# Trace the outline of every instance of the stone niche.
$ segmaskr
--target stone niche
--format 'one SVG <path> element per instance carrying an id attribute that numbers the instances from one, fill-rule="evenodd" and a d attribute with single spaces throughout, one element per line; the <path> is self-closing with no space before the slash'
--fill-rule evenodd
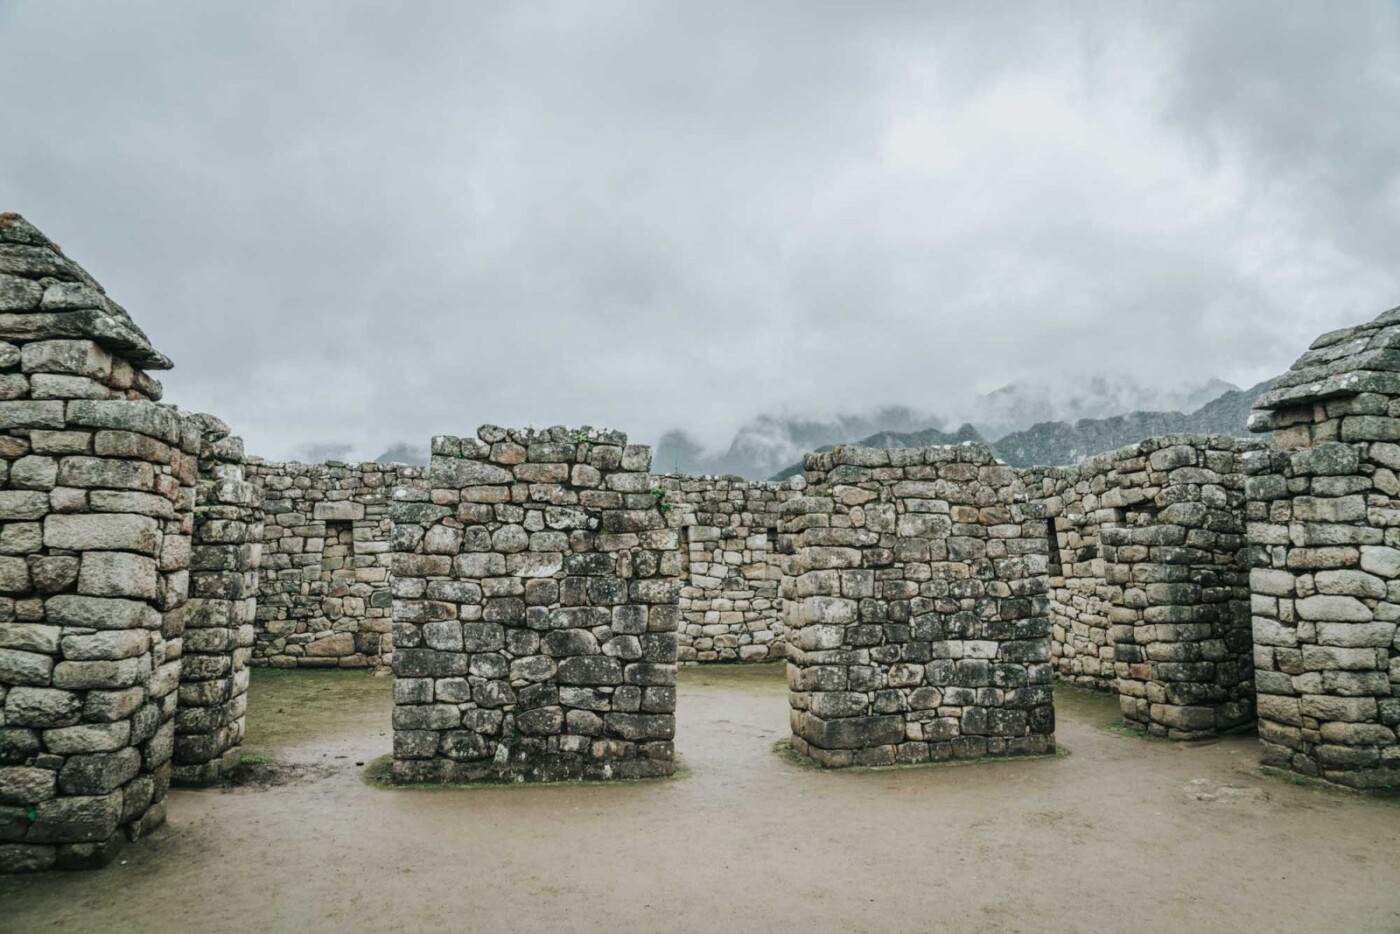
<path id="1" fill-rule="evenodd" d="M 144 371 L 171 365 L 92 278 L 21 217 L 0 214 L 0 872 L 101 866 L 129 842 L 163 823 L 172 762 L 193 523 L 192 511 L 201 433 L 199 422 L 157 402 L 161 385 Z"/>
<path id="2" fill-rule="evenodd" d="M 394 778 L 399 782 L 592 780 L 665 776 L 672 771 L 680 562 L 678 530 L 668 527 L 660 490 L 649 475 L 650 449 L 629 445 L 621 432 L 567 429 L 511 430 L 487 426 L 474 438 L 434 438 L 427 490 L 398 489 L 393 503 L 394 637 Z"/>
<path id="3" fill-rule="evenodd" d="M 1400 308 L 1364 326 L 1326 334 L 1257 402 L 1251 428 L 1270 435 L 1273 449 L 1247 457 L 1248 520 L 1254 561 L 1251 583 L 1260 735 L 1265 766 L 1363 790 L 1400 785 L 1400 635 L 1400 396 Z"/>
<path id="4" fill-rule="evenodd" d="M 684 662 L 764 662 L 785 657 L 787 630 L 780 591 L 781 569 L 775 554 L 780 504 L 796 496 L 804 481 L 771 482 L 749 481 L 734 477 L 693 477 L 657 476 L 653 482 L 667 493 L 663 506 L 670 526 L 680 531 L 684 582 L 680 596 L 679 661 Z"/>
<path id="5" fill-rule="evenodd" d="M 784 598 L 789 620 L 789 678 L 794 750 L 828 768 L 1051 753 L 1055 748 L 1049 620 L 1047 613 L 1047 541 L 1044 505 L 1032 498 L 1018 471 L 997 462 L 984 444 L 951 447 L 890 450 L 847 447 L 805 458 L 809 489 L 781 506 L 780 551 L 785 552 Z"/>
<path id="6" fill-rule="evenodd" d="M 1187 741 L 1252 726 L 1255 717 L 1249 603 L 1249 562 L 1245 536 L 1243 455 L 1261 445 L 1228 437 L 1176 436 L 1156 439 L 1089 459 L 1077 466 L 1026 471 L 1026 480 L 1046 502 L 1047 535 L 1053 537 L 1050 566 L 1052 650 L 1060 678 L 1070 683 L 1117 693 L 1126 723 L 1154 735 Z"/>
<path id="7" fill-rule="evenodd" d="M 252 663 L 280 667 L 388 667 L 392 650 L 390 607 L 392 600 L 389 578 L 392 492 L 397 488 L 426 489 L 425 468 L 390 464 L 350 464 L 335 462 L 314 465 L 249 458 L 245 470 L 261 494 L 263 566 Z"/>

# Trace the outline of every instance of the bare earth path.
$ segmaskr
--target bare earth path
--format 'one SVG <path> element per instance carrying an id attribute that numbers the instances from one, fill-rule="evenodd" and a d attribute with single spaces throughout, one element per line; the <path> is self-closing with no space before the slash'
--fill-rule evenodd
<path id="1" fill-rule="evenodd" d="M 1062 690 L 1058 738 L 1073 754 L 1055 759 L 883 772 L 825 773 L 800 767 L 771 752 L 787 730 L 782 667 L 757 669 L 690 669 L 682 672 L 678 748 L 689 773 L 678 780 L 642 784 L 407 791 L 371 787 L 359 767 L 389 750 L 389 680 L 351 673 L 257 672 L 251 694 L 249 755 L 272 758 L 274 784 L 171 794 L 169 824 L 103 872 L 0 879 L 0 930 L 97 932 L 428 931 L 800 932 L 923 931 L 1400 931 L 1400 806 L 1356 799 L 1258 777 L 1252 739 L 1183 748 L 1116 733 L 1113 701 Z"/>

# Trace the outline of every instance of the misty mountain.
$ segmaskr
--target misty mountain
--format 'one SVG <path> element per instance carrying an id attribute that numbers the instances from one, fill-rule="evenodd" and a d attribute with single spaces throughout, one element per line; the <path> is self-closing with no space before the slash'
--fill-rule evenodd
<path id="1" fill-rule="evenodd" d="M 842 415 L 829 420 L 761 415 L 741 426 L 726 450 L 716 453 L 709 452 L 682 429 L 665 433 L 656 446 L 652 469 L 664 473 L 735 475 L 756 479 L 769 476 L 787 467 L 807 452 L 880 432 L 911 433 L 943 425 L 942 419 L 900 406 L 890 406 L 867 415 Z"/>
<path id="2" fill-rule="evenodd" d="M 880 432 L 860 440 L 857 444 L 865 447 L 898 448 L 953 445 L 971 441 L 980 441 L 984 440 L 976 428 L 967 423 L 951 434 L 933 428 L 911 433 Z M 801 461 L 774 475 L 771 479 L 780 481 L 803 472 Z M 825 445 L 815 450 L 819 452 L 831 451 L 836 445 Z"/>
<path id="3" fill-rule="evenodd" d="M 430 459 L 430 452 L 428 447 L 423 445 L 417 445 L 407 442 L 397 442 L 375 458 L 373 462 L 381 464 L 399 464 L 413 466 L 427 466 Z"/>
<path id="4" fill-rule="evenodd" d="M 1024 448 L 1033 457 L 1064 457 L 1081 446 L 1096 447 L 1111 438 L 1134 435 L 1155 425 L 1175 424 L 1169 416 L 1153 420 L 1145 414 L 1194 412 L 1239 388 L 1218 379 L 1163 389 L 1145 386 L 1129 375 L 1103 375 L 1075 383 L 1017 382 L 962 403 L 950 400 L 941 414 L 922 413 L 906 406 L 890 406 L 866 415 L 844 415 L 827 420 L 761 415 L 743 425 L 725 450 L 710 451 L 681 429 L 666 433 L 657 445 L 653 465 L 657 471 L 696 474 L 730 474 L 756 479 L 786 472 L 808 452 L 879 436 L 886 438 L 931 432 L 930 437 L 960 437 L 963 430 L 948 427 L 969 424 L 981 438 L 993 441 L 1011 437 L 1013 450 Z M 1072 434 L 1081 420 L 1110 421 L 1116 417 L 1129 418 L 1129 424 L 1087 426 L 1083 437 Z M 1045 426 L 1064 422 L 1066 432 Z M 924 444 L 949 443 L 932 439 Z M 1016 434 L 1034 432 L 1024 439 Z"/>
<path id="5" fill-rule="evenodd" d="M 988 438 L 995 439 L 1048 422 L 1076 423 L 1085 419 L 1104 420 L 1132 412 L 1194 412 L 1226 393 L 1240 390 L 1237 386 L 1214 378 L 1202 384 L 1190 384 L 1164 389 L 1144 386 L 1130 376 L 1100 375 L 1081 383 L 1057 383 L 1042 381 L 1014 383 L 978 398 L 964 418 Z"/>
<path id="6" fill-rule="evenodd" d="M 1158 436 L 1173 434 L 1222 434 L 1250 438 L 1246 425 L 1254 401 L 1270 384 L 1266 382 L 1246 390 L 1230 390 L 1191 413 L 1139 411 L 1103 419 L 1082 419 L 1074 423 L 1046 422 L 1006 436 L 989 444 L 1000 460 L 1017 467 L 1069 465 L 1096 454 L 1114 450 Z M 912 433 L 878 433 L 854 442 L 860 446 L 881 447 L 907 447 L 950 444 L 983 439 L 969 424 L 952 436 L 936 430 Z M 774 480 L 782 480 L 801 472 L 800 461 L 773 476 Z"/>
<path id="7" fill-rule="evenodd" d="M 1048 466 L 1073 464 L 1095 454 L 1118 449 L 1153 437 L 1171 434 L 1219 434 L 1250 437 L 1246 425 L 1253 402 L 1269 384 L 1265 383 L 1247 390 L 1233 389 L 1191 413 L 1138 411 L 1105 419 L 1084 419 L 1071 424 L 1063 422 L 1043 423 L 1000 439 L 991 445 L 998 458 L 1014 466 Z"/>

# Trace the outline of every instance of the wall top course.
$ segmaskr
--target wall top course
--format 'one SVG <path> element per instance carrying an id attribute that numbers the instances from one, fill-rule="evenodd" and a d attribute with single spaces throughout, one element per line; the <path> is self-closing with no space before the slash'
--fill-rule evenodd
<path id="1" fill-rule="evenodd" d="M 0 213 L 0 292 L 6 296 L 0 318 L 0 337 L 25 339 L 88 338 L 143 369 L 170 369 L 173 365 L 170 359 L 156 350 L 145 333 L 132 320 L 125 310 L 107 296 L 102 286 L 54 243 L 17 213 Z"/>
<path id="2" fill-rule="evenodd" d="M 1385 312 L 1369 323 L 1324 334 L 1313 343 L 1310 349 L 1255 402 L 1256 413 L 1264 413 L 1365 393 L 1400 396 L 1400 307 Z M 1274 426 L 1266 414 L 1251 420 L 1251 429 L 1258 432 L 1271 431 Z"/>

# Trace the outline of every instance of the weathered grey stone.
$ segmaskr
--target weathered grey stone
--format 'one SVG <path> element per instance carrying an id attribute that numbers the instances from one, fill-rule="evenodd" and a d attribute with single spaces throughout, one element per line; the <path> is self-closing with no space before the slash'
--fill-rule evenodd
<path id="1" fill-rule="evenodd" d="M 96 515 L 49 515 L 44 522 L 44 542 L 47 547 L 75 550 L 130 551 L 153 556 L 159 541 L 159 528 L 155 519 L 144 515 L 100 514 Z"/>
<path id="2" fill-rule="evenodd" d="M 0 804 L 8 805 L 27 806 L 34 805 L 52 798 L 57 794 L 56 781 L 56 774 L 53 770 L 23 766 L 17 767 L 0 767 Z"/>
<path id="3" fill-rule="evenodd" d="M 54 665 L 53 658 L 46 654 L 12 649 L 0 649 L 0 684 L 16 685 L 47 686 L 50 682 Z"/>
<path id="4" fill-rule="evenodd" d="M 82 696 L 71 691 L 42 687 L 20 687 L 12 687 L 6 694 L 4 708 L 7 726 L 20 727 L 28 726 L 45 728 L 71 725 L 78 722 L 83 708 Z"/>
<path id="5" fill-rule="evenodd" d="M 137 776 L 141 767 L 141 755 L 136 749 L 126 748 L 109 754 L 75 755 L 67 759 L 58 775 L 58 783 L 63 793 L 71 795 L 105 795 L 121 787 Z"/>
<path id="6" fill-rule="evenodd" d="M 46 615 L 50 623 L 110 630 L 125 629 L 158 629 L 161 624 L 161 615 L 153 606 L 139 600 L 93 597 L 68 594 L 62 594 L 48 598 L 45 602 Z"/>
<path id="7" fill-rule="evenodd" d="M 158 593 L 157 568 L 153 559 L 141 555 L 112 551 L 87 551 L 82 555 L 78 581 L 78 591 L 82 595 L 105 597 L 134 597 L 154 599 Z"/>

